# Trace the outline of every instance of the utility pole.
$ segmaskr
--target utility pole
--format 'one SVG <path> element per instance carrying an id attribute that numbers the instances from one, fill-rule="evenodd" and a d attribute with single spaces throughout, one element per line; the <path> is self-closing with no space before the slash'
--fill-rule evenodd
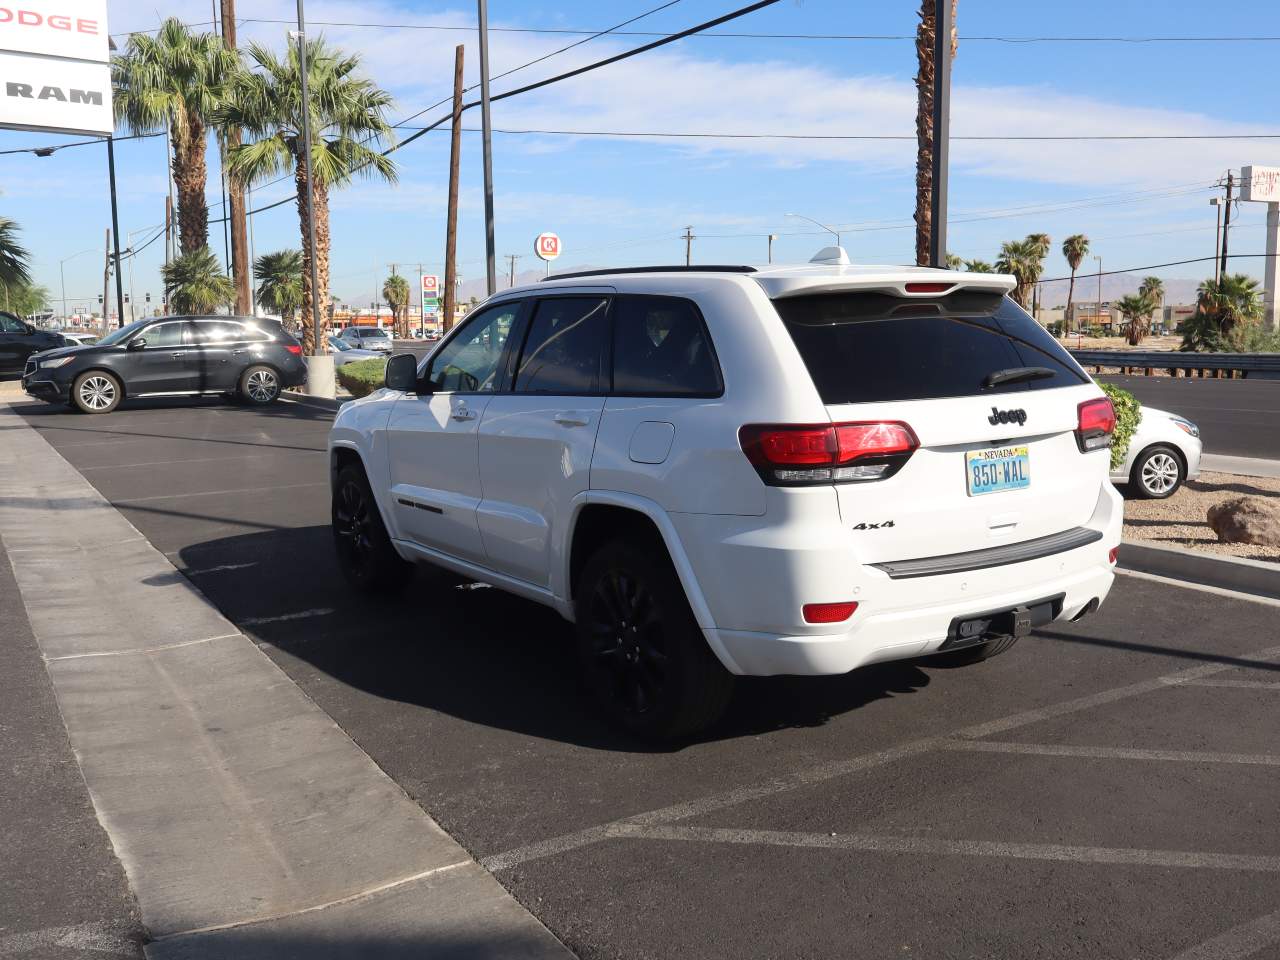
<path id="1" fill-rule="evenodd" d="M 507 255 L 504 257 L 510 261 L 509 282 L 509 287 L 514 287 L 516 280 L 516 274 L 515 270 L 516 262 L 520 257 L 520 255 Z"/>
<path id="2" fill-rule="evenodd" d="M 691 245 L 696 236 L 692 234 L 692 225 L 686 227 L 686 231 L 682 236 L 686 243 L 686 266 L 691 266 Z"/>
<path id="3" fill-rule="evenodd" d="M 1233 174 L 1228 170 L 1227 178 L 1225 207 L 1222 234 L 1222 242 L 1220 262 L 1220 277 L 1226 277 L 1228 268 L 1228 253 L 1229 231 L 1231 216 L 1231 209 L 1233 186 Z"/>
<path id="4" fill-rule="evenodd" d="M 171 261 L 172 257 L 172 238 L 173 214 L 172 197 L 167 195 L 165 206 L 165 215 L 164 219 L 165 227 L 165 244 L 166 250 L 165 263 L 166 267 Z"/>
<path id="5" fill-rule="evenodd" d="M 497 281 L 496 276 L 495 231 L 494 227 L 491 124 L 491 111 L 489 87 L 487 0 L 478 0 L 479 63 L 481 90 L 482 136 L 486 243 L 487 293 L 491 296 L 496 292 Z"/>
<path id="6" fill-rule="evenodd" d="M 933 128 L 930 265 L 936 268 L 946 268 L 949 150 L 949 125 L 951 76 L 952 0 L 935 0 Z"/>
<path id="7" fill-rule="evenodd" d="M 1101 323 L 1102 301 L 1102 256 L 1094 256 L 1094 259 L 1098 261 L 1097 292 L 1097 321 L 1100 326 Z"/>
<path id="8" fill-rule="evenodd" d="M 442 293 L 442 309 L 441 329 L 444 334 L 451 330 L 456 312 L 456 297 L 454 286 L 456 271 L 457 207 L 458 203 L 463 86 L 464 44 L 455 47 L 455 62 L 447 214 L 444 289 Z"/>
<path id="9" fill-rule="evenodd" d="M 237 315 L 247 316 L 252 314 L 252 297 L 247 239 L 245 188 L 233 178 L 230 184 L 229 201 L 231 268 L 236 288 L 235 311 Z M 222 34 L 225 47 L 232 52 L 236 49 L 236 27 L 235 0 L 221 0 L 221 18 Z M 225 131 L 222 147 L 225 153 L 221 161 L 225 172 L 226 155 L 241 144 L 241 131 L 237 126 Z"/>
<path id="10" fill-rule="evenodd" d="M 1221 247 L 1222 217 L 1222 212 L 1223 200 L 1219 197 L 1215 197 L 1209 200 L 1210 205 L 1215 206 L 1215 257 L 1214 255 L 1215 283 L 1220 279 L 1220 264 L 1219 255 Z"/>
<path id="11" fill-rule="evenodd" d="M 107 138 L 107 148 L 110 188 L 110 195 L 112 215 L 112 235 L 114 239 L 114 252 L 117 304 L 117 315 L 119 324 L 123 327 L 123 312 L 124 299 L 121 273 L 117 198 L 113 138 L 110 134 Z M 104 315 L 106 304 L 104 298 Z"/>

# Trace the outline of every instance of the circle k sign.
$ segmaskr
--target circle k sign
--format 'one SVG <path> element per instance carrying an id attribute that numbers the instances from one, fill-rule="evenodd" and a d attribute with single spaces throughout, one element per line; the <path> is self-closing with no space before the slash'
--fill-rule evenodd
<path id="1" fill-rule="evenodd" d="M 559 257 L 561 253 L 561 241 L 557 234 L 549 232 L 545 232 L 538 235 L 535 241 L 535 252 L 538 257 L 546 261 L 550 261 Z"/>

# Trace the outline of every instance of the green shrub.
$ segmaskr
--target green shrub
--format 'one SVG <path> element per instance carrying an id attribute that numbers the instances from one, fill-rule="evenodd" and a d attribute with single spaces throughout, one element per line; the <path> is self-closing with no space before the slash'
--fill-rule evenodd
<path id="1" fill-rule="evenodd" d="M 387 360 L 382 358 L 371 358 L 338 366 L 335 371 L 336 380 L 355 397 L 363 397 L 383 387 Z"/>
<path id="2" fill-rule="evenodd" d="M 1141 418 L 1141 405 L 1132 393 L 1114 385 L 1103 383 L 1099 385 L 1111 400 L 1117 418 L 1117 422 L 1110 449 L 1112 470 L 1117 468 L 1124 460 L 1133 436 Z"/>

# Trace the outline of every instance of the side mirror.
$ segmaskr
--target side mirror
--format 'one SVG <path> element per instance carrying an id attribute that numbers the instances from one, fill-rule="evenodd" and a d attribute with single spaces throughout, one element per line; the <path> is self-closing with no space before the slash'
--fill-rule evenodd
<path id="1" fill-rule="evenodd" d="M 143 337 L 138 337 L 130 341 L 127 346 L 127 349 L 131 351 L 135 350 L 139 350 L 145 347 L 147 343 L 146 339 Z"/>
<path id="2" fill-rule="evenodd" d="M 390 389 L 402 392 L 411 392 L 417 389 L 417 358 L 411 354 L 399 354 L 392 357 L 388 360 L 384 376 L 385 386 Z"/>

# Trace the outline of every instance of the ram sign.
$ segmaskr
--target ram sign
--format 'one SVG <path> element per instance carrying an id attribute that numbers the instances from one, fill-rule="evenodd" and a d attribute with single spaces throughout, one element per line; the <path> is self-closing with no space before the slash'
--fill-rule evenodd
<path id="1" fill-rule="evenodd" d="M 0 127 L 80 134 L 107 135 L 113 132 L 109 55 L 105 1 L 99 0 L 0 0 Z"/>

